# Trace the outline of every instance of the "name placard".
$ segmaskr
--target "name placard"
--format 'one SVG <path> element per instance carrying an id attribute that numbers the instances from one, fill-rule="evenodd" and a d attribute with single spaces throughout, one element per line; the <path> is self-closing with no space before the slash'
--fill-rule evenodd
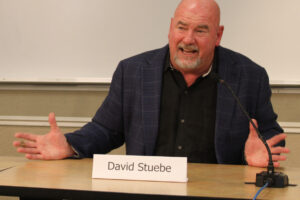
<path id="1" fill-rule="evenodd" d="M 92 178 L 116 179 L 139 180 L 157 181 L 180 182 L 187 182 L 187 157 L 171 157 L 149 156 L 140 156 L 118 155 L 109 155 L 95 154 L 94 156 L 93 163 Z"/>

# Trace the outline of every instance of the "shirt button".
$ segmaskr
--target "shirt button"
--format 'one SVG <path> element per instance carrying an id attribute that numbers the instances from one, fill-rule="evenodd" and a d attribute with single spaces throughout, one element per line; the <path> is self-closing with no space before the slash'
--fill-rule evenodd
<path id="1" fill-rule="evenodd" d="M 187 89 L 186 91 L 185 89 L 184 94 L 186 94 L 187 96 L 188 92 Z"/>
<path id="2" fill-rule="evenodd" d="M 184 121 L 186 120 L 182 119 L 180 121 L 182 124 L 186 122 Z"/>
<path id="3" fill-rule="evenodd" d="M 178 148 L 178 150 L 182 150 L 182 146 L 180 145 L 176 148 Z"/>

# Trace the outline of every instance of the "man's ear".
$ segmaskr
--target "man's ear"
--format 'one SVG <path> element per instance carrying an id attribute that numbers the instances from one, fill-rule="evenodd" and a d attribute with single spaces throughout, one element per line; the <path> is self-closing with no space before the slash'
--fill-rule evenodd
<path id="1" fill-rule="evenodd" d="M 170 39 L 170 34 L 172 30 L 173 24 L 173 18 L 171 18 L 170 24 L 169 28 L 168 39 Z"/>
<path id="2" fill-rule="evenodd" d="M 224 29 L 224 26 L 220 25 L 218 28 L 217 33 L 217 37 L 216 46 L 219 46 L 221 42 L 222 37 Z"/>

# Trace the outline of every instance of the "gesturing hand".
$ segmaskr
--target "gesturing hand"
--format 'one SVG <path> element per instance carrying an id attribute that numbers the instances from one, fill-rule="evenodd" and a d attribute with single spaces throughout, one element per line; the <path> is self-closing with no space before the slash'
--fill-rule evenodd
<path id="1" fill-rule="evenodd" d="M 261 140 L 259 138 L 253 126 L 250 123 L 250 131 L 245 146 L 245 154 L 246 160 L 249 166 L 264 167 L 268 166 L 269 156 L 268 158 L 268 153 L 265 146 Z M 281 161 L 286 160 L 286 156 L 282 155 L 279 154 L 282 153 L 289 153 L 289 149 L 285 147 L 278 146 L 274 146 L 278 143 L 286 138 L 286 134 L 281 133 L 267 140 L 267 144 L 269 145 L 272 155 L 272 159 L 274 164 L 274 167 L 279 167 L 280 165 L 279 161 Z M 254 122 L 257 127 L 257 122 L 254 118 L 253 120 Z"/>
<path id="2" fill-rule="evenodd" d="M 17 149 L 18 152 L 25 154 L 26 158 L 31 159 L 39 159 L 48 160 L 61 159 L 72 156 L 74 152 L 71 147 L 67 142 L 65 136 L 61 132 L 57 125 L 54 113 L 50 113 L 48 120 L 51 128 L 49 133 L 42 135 L 37 135 L 29 133 L 16 133 L 14 137 L 22 139 L 21 141 L 14 141 L 13 144 Z"/>

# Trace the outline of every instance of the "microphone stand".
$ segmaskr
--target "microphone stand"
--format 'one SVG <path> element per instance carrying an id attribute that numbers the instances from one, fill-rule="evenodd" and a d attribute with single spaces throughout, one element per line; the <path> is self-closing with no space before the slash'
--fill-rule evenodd
<path id="1" fill-rule="evenodd" d="M 267 167 L 267 171 L 263 171 L 259 173 L 256 174 L 256 180 L 255 185 L 259 187 L 260 187 L 264 186 L 267 182 L 269 183 L 267 187 L 271 187 L 282 188 L 289 185 L 289 181 L 288 176 L 281 172 L 275 172 L 274 170 L 274 166 L 272 158 L 272 154 L 270 148 L 265 139 L 261 134 L 253 121 L 250 117 L 248 113 L 245 109 L 236 95 L 228 83 L 219 77 L 216 73 L 212 73 L 212 78 L 215 79 L 221 84 L 225 85 L 232 95 L 242 111 L 245 115 L 254 128 L 258 136 L 265 146 L 267 150 L 269 158 L 268 166 Z"/>

